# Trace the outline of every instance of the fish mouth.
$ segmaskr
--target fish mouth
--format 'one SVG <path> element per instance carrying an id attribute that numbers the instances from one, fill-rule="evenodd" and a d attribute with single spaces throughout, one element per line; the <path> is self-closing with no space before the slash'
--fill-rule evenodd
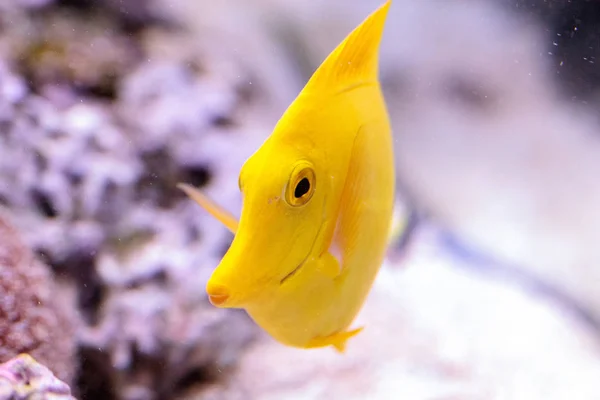
<path id="1" fill-rule="evenodd" d="M 208 284 L 207 282 L 206 290 L 209 300 L 211 304 L 217 307 L 223 307 L 227 301 L 230 297 L 230 293 L 227 287 L 220 285 L 211 284 L 210 280 Z"/>

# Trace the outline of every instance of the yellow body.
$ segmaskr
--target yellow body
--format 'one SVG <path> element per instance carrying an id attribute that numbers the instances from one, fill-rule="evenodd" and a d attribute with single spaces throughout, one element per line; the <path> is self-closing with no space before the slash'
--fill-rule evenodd
<path id="1" fill-rule="evenodd" d="M 389 5 L 388 1 L 368 17 L 328 56 L 278 122 L 272 134 L 242 167 L 239 182 L 244 201 L 239 222 L 190 186 L 180 185 L 182 189 L 236 234 L 231 246 L 209 280 L 206 289 L 212 303 L 218 307 L 243 308 L 269 334 L 283 344 L 303 348 L 333 346 L 342 352 L 347 339 L 361 330 L 348 328 L 365 301 L 384 257 L 392 217 L 395 181 L 391 131 L 386 108 L 378 80 L 378 50 Z"/>

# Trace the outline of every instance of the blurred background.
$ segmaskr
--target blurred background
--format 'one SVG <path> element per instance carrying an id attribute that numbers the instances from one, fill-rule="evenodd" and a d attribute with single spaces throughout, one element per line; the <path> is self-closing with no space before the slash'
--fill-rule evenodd
<path id="1" fill-rule="evenodd" d="M 0 363 L 26 352 L 51 370 L 80 399 L 436 399 L 600 399 L 600 391 L 600 145 L 600 2 L 589 0 L 393 0 L 381 49 L 380 78 L 392 120 L 398 180 L 397 236 L 356 325 L 365 324 L 365 331 L 350 342 L 344 357 L 329 349 L 305 351 L 280 346 L 254 325 L 243 311 L 215 309 L 206 299 L 204 284 L 233 237 L 174 186 L 181 181 L 194 184 L 238 216 L 241 203 L 236 181 L 240 167 L 270 133 L 276 121 L 326 55 L 382 1 L 374 0 L 0 0 Z M 14 398 L 20 377 L 1 373 L 1 399 Z M 26 390 L 51 391 L 46 372 Z"/>

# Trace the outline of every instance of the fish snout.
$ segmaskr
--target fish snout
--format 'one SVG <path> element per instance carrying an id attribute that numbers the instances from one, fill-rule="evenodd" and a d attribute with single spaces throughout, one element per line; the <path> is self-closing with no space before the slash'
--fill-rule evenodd
<path id="1" fill-rule="evenodd" d="M 230 297 L 230 293 L 227 287 L 209 282 L 207 285 L 206 290 L 210 302 L 215 306 L 219 307 L 223 307 L 229 298 Z"/>

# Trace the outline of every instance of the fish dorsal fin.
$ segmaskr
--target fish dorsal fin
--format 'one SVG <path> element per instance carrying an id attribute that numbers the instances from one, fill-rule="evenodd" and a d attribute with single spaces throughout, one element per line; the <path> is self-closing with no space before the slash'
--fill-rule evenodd
<path id="1" fill-rule="evenodd" d="M 337 46 L 317 69 L 307 84 L 305 89 L 310 90 L 316 88 L 329 87 L 335 90 L 343 90 L 349 87 L 365 83 L 377 81 L 378 73 L 378 52 L 388 11 L 392 1 L 389 0 L 372 13 Z"/>

